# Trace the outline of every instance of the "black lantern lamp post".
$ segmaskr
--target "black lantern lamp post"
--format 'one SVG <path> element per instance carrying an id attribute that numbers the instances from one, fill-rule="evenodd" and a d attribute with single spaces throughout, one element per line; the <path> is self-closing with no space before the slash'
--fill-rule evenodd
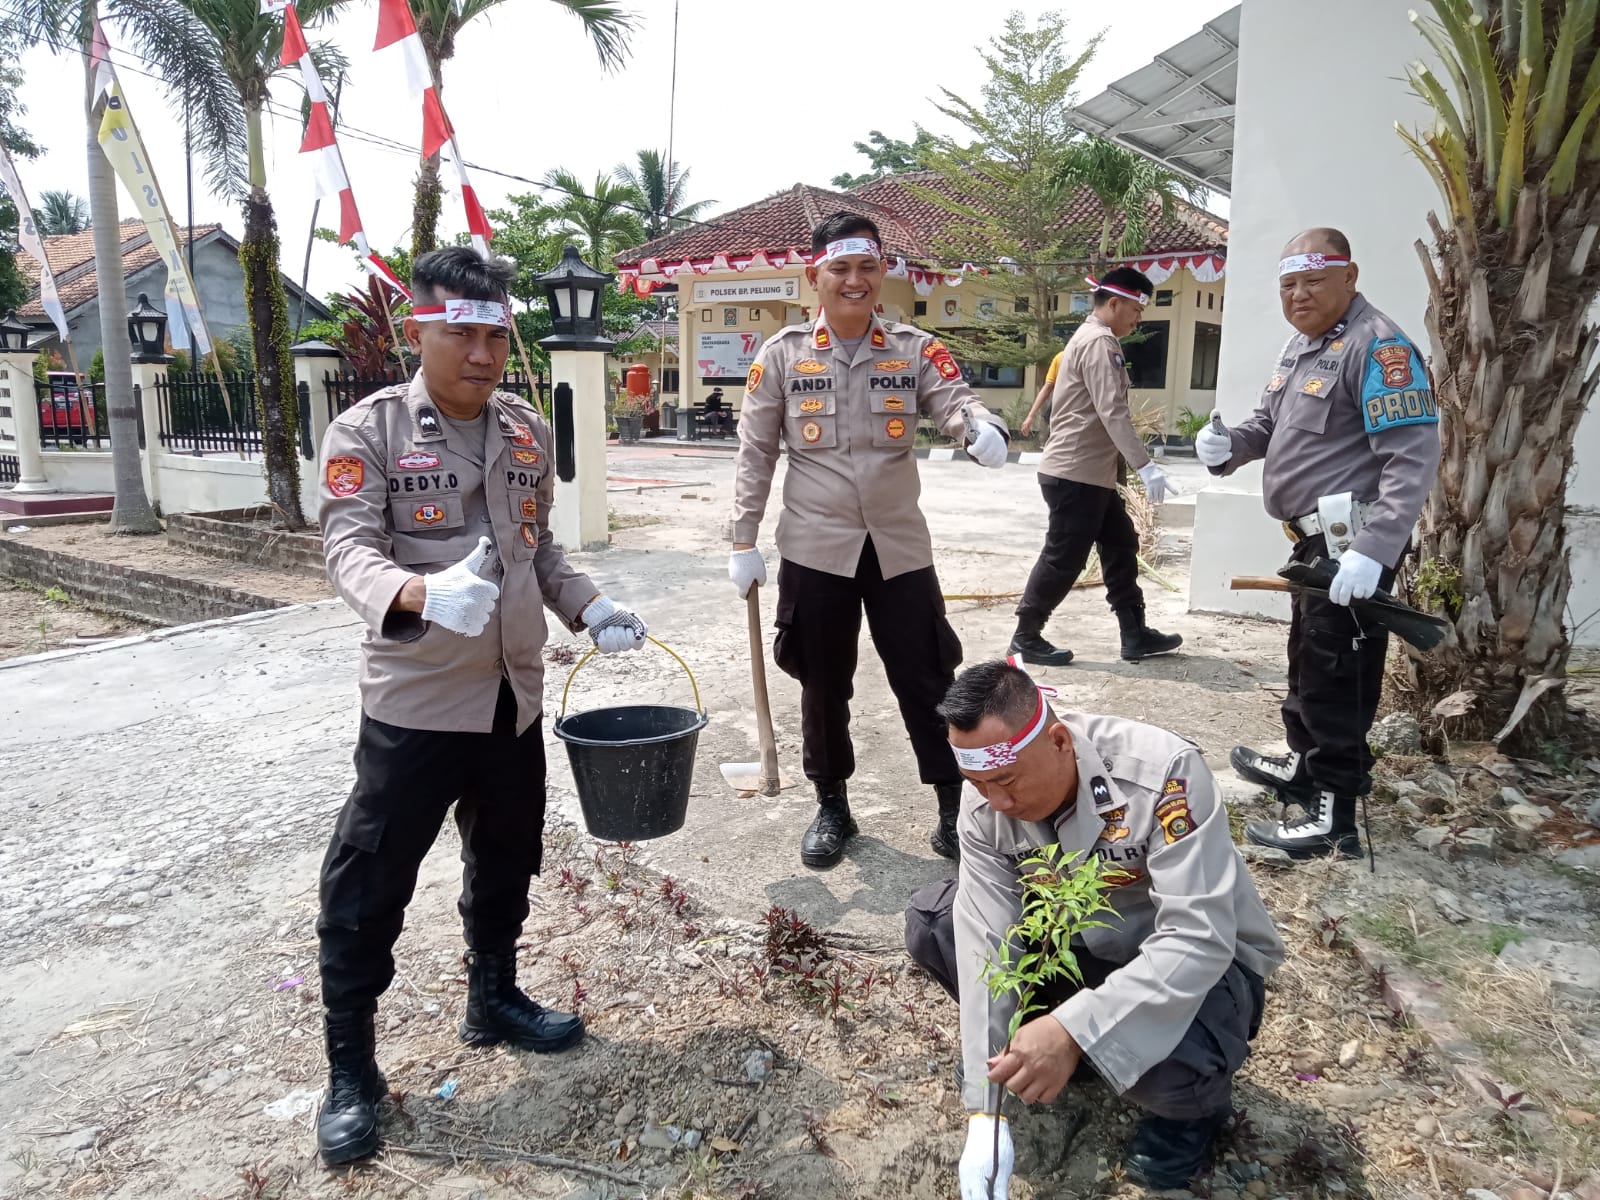
<path id="1" fill-rule="evenodd" d="M 165 312 L 151 305 L 146 293 L 139 293 L 137 304 L 127 319 L 129 340 L 137 360 L 164 359 L 167 316 Z"/>
<path id="2" fill-rule="evenodd" d="M 569 243 L 565 246 L 561 260 L 552 270 L 537 278 L 547 293 L 553 333 L 539 343 L 545 350 L 610 351 L 615 343 L 604 336 L 602 310 L 602 293 L 616 277 L 593 269 L 581 259 L 575 246 Z"/>
<path id="3" fill-rule="evenodd" d="M 19 322 L 14 310 L 3 319 L 0 319 L 0 353 L 26 353 L 31 328 Z"/>

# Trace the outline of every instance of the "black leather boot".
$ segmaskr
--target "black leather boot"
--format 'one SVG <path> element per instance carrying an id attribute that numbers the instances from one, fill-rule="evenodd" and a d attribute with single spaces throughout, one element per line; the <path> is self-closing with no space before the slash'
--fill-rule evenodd
<path id="1" fill-rule="evenodd" d="M 1356 798 L 1340 797 L 1328 790 L 1313 790 L 1310 796 L 1301 801 L 1307 814 L 1295 820 L 1279 822 L 1269 821 L 1251 822 L 1246 827 L 1246 837 L 1254 844 L 1283 850 L 1296 860 L 1337 854 L 1347 858 L 1361 858 L 1363 853 L 1355 822 Z"/>
<path id="2" fill-rule="evenodd" d="M 326 1013 L 325 1022 L 326 1049 L 329 1068 L 329 1086 L 317 1117 L 317 1145 L 326 1165 L 335 1166 L 370 1157 L 380 1144 L 377 1105 L 388 1088 L 376 1066 L 374 1020 L 372 1012 L 339 1011 Z"/>
<path id="3" fill-rule="evenodd" d="M 938 823 L 930 838 L 930 845 L 937 854 L 950 859 L 959 860 L 960 851 L 957 827 L 963 785 L 958 783 L 935 785 L 939 814 Z"/>
<path id="4" fill-rule="evenodd" d="M 1007 653 L 1019 655 L 1025 663 L 1036 665 L 1061 666 L 1069 664 L 1073 658 L 1073 652 L 1066 648 L 1058 648 L 1044 638 L 1042 634 L 1043 617 L 1031 614 L 1019 614 L 1017 626 Z"/>
<path id="5" fill-rule="evenodd" d="M 1191 1180 L 1203 1171 L 1210 1159 L 1216 1136 L 1228 1119 L 1228 1110 L 1186 1121 L 1146 1114 L 1137 1126 L 1125 1153 L 1124 1165 L 1127 1178 L 1150 1190 L 1185 1189 Z"/>
<path id="6" fill-rule="evenodd" d="M 1117 616 L 1121 632 L 1120 657 L 1125 660 L 1135 661 L 1152 656 L 1171 652 L 1182 646 L 1183 638 L 1178 634 L 1163 634 L 1147 626 L 1145 622 L 1145 609 L 1141 606 L 1117 611 Z"/>
<path id="7" fill-rule="evenodd" d="M 1230 763 L 1237 774 L 1245 780 L 1276 792 L 1281 800 L 1305 803 L 1315 790 L 1308 772 L 1304 756 L 1294 751 L 1284 755 L 1265 755 L 1247 746 L 1235 746 L 1230 754 Z"/>
<path id="8" fill-rule="evenodd" d="M 815 780 L 814 784 L 819 806 L 818 813 L 802 838 L 801 858 L 804 865 L 814 868 L 823 868 L 833 866 L 842 856 L 846 841 L 859 831 L 849 811 L 846 780 Z"/>
<path id="9" fill-rule="evenodd" d="M 550 1010 L 533 1001 L 517 988 L 515 952 L 469 951 L 465 954 L 469 969 L 467 1011 L 458 1033 L 463 1041 L 473 1046 L 488 1046 L 503 1042 L 540 1054 L 564 1050 L 581 1042 L 585 1032 L 582 1020 L 578 1016 Z"/>

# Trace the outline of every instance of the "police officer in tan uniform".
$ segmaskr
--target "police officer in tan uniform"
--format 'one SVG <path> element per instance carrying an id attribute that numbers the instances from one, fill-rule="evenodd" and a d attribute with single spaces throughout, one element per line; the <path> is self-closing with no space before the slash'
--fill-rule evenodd
<path id="1" fill-rule="evenodd" d="M 1004 466 L 1008 439 L 1003 421 L 979 403 L 947 349 L 924 330 L 881 320 L 875 313 L 885 271 L 878 228 L 865 217 L 842 212 L 822 222 L 813 233 L 814 262 L 806 271 L 822 306 L 814 323 L 786 327 L 765 343 L 750 372 L 740 421 L 729 573 L 741 596 L 766 579 L 765 557 L 755 547 L 781 445 L 788 446 L 788 467 L 776 540 L 781 557 L 774 661 L 801 683 L 805 774 L 814 782 L 820 809 L 802 841 L 801 860 L 812 868 L 833 865 L 857 828 L 849 809 L 846 783 L 856 767 L 848 724 L 862 609 L 901 712 L 924 783 L 935 786 L 940 816 L 930 844 L 939 853 L 953 858 L 961 779 L 950 759 L 936 707 L 962 656 L 961 646 L 947 619 L 932 559 L 931 538 L 918 505 L 920 481 L 913 449 L 919 416 L 928 415 L 945 434 L 966 437 L 966 454 L 984 467 Z"/>
<path id="2" fill-rule="evenodd" d="M 1236 746 L 1230 759 L 1237 773 L 1304 807 L 1304 816 L 1285 822 L 1256 822 L 1246 828 L 1250 840 L 1302 858 L 1332 854 L 1358 858 L 1362 852 L 1355 821 L 1356 802 L 1370 790 L 1373 757 L 1366 741 L 1381 695 L 1388 631 L 1360 620 L 1349 603 L 1389 588 L 1437 472 L 1440 448 L 1432 386 L 1420 352 L 1395 323 L 1357 292 L 1358 271 L 1343 233 L 1326 228 L 1303 232 L 1285 247 L 1279 269 L 1280 300 L 1294 333 L 1284 347 L 1252 418 L 1229 430 L 1217 413 L 1196 440 L 1196 457 L 1215 474 L 1226 475 L 1264 457 L 1263 500 L 1268 513 L 1282 522 L 1293 545 L 1291 562 L 1334 559 L 1339 566 L 1327 596 L 1296 595 L 1288 640 L 1288 691 L 1281 708 L 1290 753 L 1279 757 Z"/>
<path id="3" fill-rule="evenodd" d="M 1061 666 L 1073 660 L 1072 650 L 1051 644 L 1043 635 L 1043 627 L 1074 586 L 1092 551 L 1098 548 L 1108 603 L 1119 620 L 1121 658 L 1131 661 L 1169 652 L 1182 645 L 1182 635 L 1161 633 L 1146 625 L 1144 597 L 1138 583 L 1139 538 L 1118 489 L 1125 461 L 1136 469 L 1154 505 L 1176 489 L 1148 454 L 1132 420 L 1128 397 L 1129 383 L 1120 340 L 1134 331 L 1153 290 L 1150 279 L 1132 268 L 1118 267 L 1091 280 L 1094 308 L 1062 352 L 1052 395 L 1048 430 L 1039 467 L 1039 482 L 1050 514 L 1046 540 L 1016 610 L 1017 624 L 1009 651 L 1031 664 Z M 1042 388 L 1023 425 L 1030 429 L 1047 397 Z"/>
<path id="4" fill-rule="evenodd" d="M 1126 1169 L 1134 1181 L 1155 1189 L 1182 1187 L 1201 1169 L 1231 1108 L 1231 1081 L 1261 1024 L 1265 978 L 1282 963 L 1285 951 L 1230 835 L 1227 812 L 1198 748 L 1173 733 L 1119 717 L 1053 713 L 1045 694 L 1012 662 L 986 662 L 963 672 L 940 705 L 956 757 L 969 783 L 961 807 L 959 879 L 922 889 L 906 912 L 908 952 L 960 1003 L 964 1103 L 972 1117 L 960 1169 L 962 1200 L 981 1200 L 994 1169 L 995 1113 L 999 1085 L 1031 1103 L 1053 1101 L 1084 1061 L 1112 1089 L 1146 1110 L 1125 1154 Z M 1014 997 L 993 998 L 981 975 L 1022 913 L 1018 863 L 1053 843 L 1074 858 L 1091 852 L 1114 874 L 1106 927 L 1085 930 L 1073 946 L 1083 985 L 1050 984 L 1048 1012 L 1024 1021 L 1005 1050 Z M 1002 1113 L 1000 1171 L 994 1196 L 1004 1198 L 1013 1164 L 1012 1137 Z"/>
<path id="5" fill-rule="evenodd" d="M 423 365 L 411 384 L 388 387 L 339 415 L 329 427 L 322 451 L 320 516 L 329 578 L 338 593 L 365 622 L 355 786 L 337 821 L 321 872 L 318 929 L 330 1083 L 318 1119 L 318 1147 L 330 1166 L 372 1155 L 379 1143 L 376 1107 L 386 1088 L 375 1062 L 374 1012 L 394 973 L 393 949 L 424 858 L 453 803 L 463 846 L 461 911 L 468 950 L 468 996 L 460 1036 L 474 1046 L 504 1041 L 533 1052 L 563 1050 L 584 1036 L 580 1018 L 541 1007 L 516 988 L 516 942 L 527 914 L 529 881 L 540 867 L 545 791 L 542 695 L 546 606 L 572 631 L 587 629 L 602 653 L 636 649 L 645 642 L 645 625 L 568 564 L 548 529 L 554 487 L 550 429 L 525 401 L 495 390 L 507 361 L 510 330 L 505 288 L 512 272 L 466 248 L 450 248 L 419 257 L 413 267 L 414 308 L 404 333 Z"/>

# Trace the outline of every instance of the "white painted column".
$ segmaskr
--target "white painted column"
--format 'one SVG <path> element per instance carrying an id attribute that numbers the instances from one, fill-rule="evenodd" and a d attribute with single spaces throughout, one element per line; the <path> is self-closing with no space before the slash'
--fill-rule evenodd
<path id="1" fill-rule="evenodd" d="M 291 348 L 297 387 L 305 384 L 305 394 L 301 402 L 309 404 L 311 420 L 310 425 L 314 461 L 319 454 L 326 431 L 332 420 L 324 375 L 338 371 L 342 363 L 342 357 L 334 347 L 322 341 L 305 341 Z"/>
<path id="2" fill-rule="evenodd" d="M 563 383 L 572 389 L 572 427 L 575 476 L 570 482 L 557 477 L 551 524 L 554 539 L 568 551 L 601 549 L 607 545 L 609 532 L 606 493 L 605 353 L 598 350 L 576 350 L 550 349 L 552 425 L 556 424 L 556 397 Z"/>
<path id="3" fill-rule="evenodd" d="M 141 457 L 141 471 L 146 494 L 152 506 L 160 506 L 160 482 L 157 456 L 163 449 L 161 442 L 160 407 L 157 383 L 167 377 L 171 356 L 149 356 L 135 355 L 131 360 L 132 379 L 145 435 L 145 447 Z"/>
<path id="4" fill-rule="evenodd" d="M 19 466 L 19 479 L 12 490 L 16 494 L 50 494 L 56 490 L 46 479 L 43 468 L 38 403 L 32 371 L 36 355 L 32 352 L 0 354 L 0 403 L 9 403 L 12 410 Z"/>

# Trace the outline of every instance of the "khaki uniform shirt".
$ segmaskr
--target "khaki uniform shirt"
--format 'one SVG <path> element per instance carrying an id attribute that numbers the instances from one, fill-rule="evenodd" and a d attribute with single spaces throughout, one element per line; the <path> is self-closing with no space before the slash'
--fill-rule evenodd
<path id="1" fill-rule="evenodd" d="M 575 632 L 582 627 L 578 616 L 599 591 L 588 577 L 570 567 L 548 530 L 554 482 L 550 428 L 519 397 L 495 392 L 487 403 L 482 445 L 460 445 L 456 431 L 442 421 L 420 373 L 408 384 L 385 388 L 336 417 L 326 433 L 321 460 L 320 517 L 329 580 L 339 595 L 366 623 L 360 685 L 364 712 L 376 720 L 416 730 L 490 732 L 503 674 L 517 697 L 519 735 L 541 716 L 546 604 Z M 478 637 L 466 637 L 389 606 L 410 577 L 444 569 L 466 557 L 486 534 L 494 547 L 481 573 L 502 589 L 489 623 Z"/>
<path id="2" fill-rule="evenodd" d="M 1046 476 L 1112 489 L 1120 483 L 1119 458 L 1136 470 L 1150 461 L 1142 439 L 1134 429 L 1129 403 L 1129 383 L 1120 341 L 1106 323 L 1091 313 L 1063 350 L 1050 405 L 1050 424 L 1038 471 Z"/>
<path id="3" fill-rule="evenodd" d="M 1005 422 L 981 405 L 944 345 L 923 329 L 875 318 L 854 356 L 849 359 L 824 321 L 786 327 L 765 343 L 750 371 L 742 407 L 730 541 L 755 544 L 769 495 L 782 438 L 790 456 L 776 541 L 782 558 L 813 569 L 847 577 L 854 576 L 866 539 L 871 536 L 885 579 L 933 565 L 931 538 L 919 507 L 920 479 L 913 450 L 919 415 L 928 414 L 944 434 L 961 437 L 964 410 L 1006 432 Z"/>
<path id="4" fill-rule="evenodd" d="M 965 1079 L 962 1099 L 970 1112 L 988 1108 L 987 1059 L 1004 1047 L 1014 999 L 992 999 L 980 976 L 1022 908 L 1018 864 L 1039 848 L 1056 842 L 1070 854 L 1091 851 L 1128 880 L 1107 895 L 1116 913 L 1099 916 L 1108 926 L 1083 932 L 1080 948 L 1099 960 L 1122 965 L 1098 987 L 1077 992 L 1050 1014 L 1070 1033 L 1098 1072 L 1119 1094 L 1173 1053 L 1207 996 L 1235 959 L 1265 979 L 1283 960 L 1285 951 L 1230 835 L 1227 810 L 1195 745 L 1171 732 L 1122 718 L 1073 713 L 1063 719 L 1073 737 L 1079 778 L 1076 796 L 1051 821 L 1026 823 L 995 813 L 970 784 L 964 790 L 958 828 L 962 847 L 953 916 Z"/>
<path id="5" fill-rule="evenodd" d="M 1321 497 L 1351 492 L 1356 500 L 1371 506 L 1351 548 L 1391 568 L 1399 561 L 1437 474 L 1440 451 L 1438 420 L 1430 378 L 1419 350 L 1389 318 L 1357 294 L 1343 319 L 1324 335 L 1311 340 L 1296 332 L 1287 342 L 1251 419 L 1231 429 L 1233 457 L 1213 474 L 1227 475 L 1249 462 L 1264 457 L 1263 498 L 1268 514 L 1285 522 L 1313 514 Z"/>

